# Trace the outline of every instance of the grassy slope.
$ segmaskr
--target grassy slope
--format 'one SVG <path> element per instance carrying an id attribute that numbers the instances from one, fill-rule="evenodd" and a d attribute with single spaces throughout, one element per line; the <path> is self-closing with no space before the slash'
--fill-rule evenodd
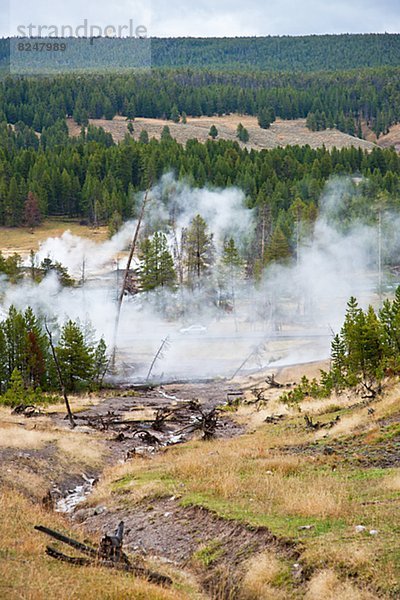
<path id="1" fill-rule="evenodd" d="M 0 598 L 40 600 L 57 598 L 59 600 L 96 600 L 100 598 L 111 600 L 184 600 L 188 595 L 175 589 L 169 590 L 161 588 L 127 574 L 119 573 L 110 573 L 109 569 L 73 567 L 50 559 L 45 555 L 46 537 L 33 530 L 34 525 L 39 523 L 68 534 L 65 520 L 54 513 L 50 513 L 31 503 L 16 492 L 6 491 L 0 495 Z M 75 531 L 73 535 L 83 541 L 83 535 Z M 70 549 L 70 554 L 74 555 L 74 551 Z M 60 550 L 66 550 L 59 545 Z"/>
<path id="2" fill-rule="evenodd" d="M 133 507 L 144 498 L 172 495 L 179 497 L 182 505 L 203 505 L 221 516 L 254 525 L 266 526 L 279 536 L 295 540 L 301 549 L 300 563 L 312 576 L 307 583 L 294 589 L 291 577 L 277 577 L 274 585 L 251 565 L 245 584 L 249 590 L 254 585 L 258 592 L 244 597 L 271 598 L 298 598 L 375 598 L 379 596 L 398 599 L 400 592 L 400 552 L 398 514 L 400 498 L 400 469 L 363 466 L 357 456 L 367 457 L 370 450 L 385 442 L 398 443 L 396 425 L 385 423 L 385 419 L 399 418 L 398 385 L 375 403 L 375 413 L 371 418 L 365 406 L 348 409 L 355 399 L 340 398 L 334 407 L 331 401 L 304 404 L 302 410 L 324 422 L 341 415 L 341 421 L 326 434 L 327 429 L 316 433 L 306 431 L 302 414 L 294 413 L 279 425 L 262 424 L 243 437 L 224 441 L 194 442 L 175 448 L 148 461 L 141 459 L 111 469 L 96 492 L 94 503 L 106 498 L 108 503 Z M 347 441 L 349 446 L 358 444 L 355 451 L 344 456 L 335 453 L 335 445 Z M 247 409 L 241 409 L 238 417 L 247 421 L 252 418 Z M 333 447 L 334 454 L 322 452 L 325 446 Z M 361 524 L 367 529 L 357 534 L 355 526 Z M 303 525 L 313 525 L 311 530 L 298 530 Z M 257 413 L 257 422 L 268 413 Z M 274 563 L 275 556 L 261 559 Z M 369 530 L 378 530 L 378 535 L 370 535 Z M 316 447 L 320 452 L 305 451 Z M 294 451 L 301 444 L 302 451 Z"/>
<path id="3" fill-rule="evenodd" d="M 100 598 L 110 600 L 183 600 L 187 598 L 198 598 L 191 582 L 176 572 L 165 568 L 177 583 L 171 590 L 158 587 L 128 574 L 112 573 L 107 569 L 75 567 L 54 561 L 45 555 L 45 548 L 51 539 L 33 530 L 34 525 L 41 524 L 57 530 L 80 540 L 84 540 L 84 531 L 75 524 L 71 534 L 71 524 L 61 515 L 41 507 L 45 493 L 57 482 L 81 479 L 82 472 L 88 473 L 99 472 L 109 458 L 104 442 L 104 435 L 77 429 L 71 431 L 63 419 L 64 409 L 62 404 L 42 407 L 44 415 L 33 419 L 25 419 L 19 415 L 12 415 L 8 408 L 0 407 L 0 598 L 39 600 L 56 598 L 60 600 L 96 600 Z M 93 397 L 71 397 L 74 413 L 95 403 L 99 400 Z M 79 556 L 78 552 L 52 540 L 51 545 L 70 555 Z M 51 415 L 57 412 L 62 416 L 55 422 Z M 90 542 L 96 543 L 99 536 L 95 536 Z"/>
<path id="4" fill-rule="evenodd" d="M 159 119 L 141 118 L 136 118 L 133 124 L 133 139 L 139 139 L 141 131 L 146 130 L 151 138 L 160 139 L 161 134 L 164 126 L 168 126 L 172 136 L 180 143 L 184 144 L 190 139 L 196 139 L 204 144 L 209 139 L 209 131 L 212 124 L 217 127 L 219 135 L 218 139 L 237 141 L 236 129 L 240 122 L 248 129 L 250 139 L 245 147 L 257 150 L 274 148 L 280 146 L 309 144 L 313 149 L 324 146 L 330 149 L 334 147 L 339 148 L 354 146 L 369 150 L 374 149 L 374 143 L 359 139 L 334 129 L 316 132 L 310 131 L 306 126 L 305 119 L 283 120 L 278 118 L 267 131 L 260 128 L 255 116 L 232 114 L 225 116 L 201 117 L 188 117 L 186 124 Z M 112 120 L 100 119 L 90 119 L 90 123 L 111 133 L 115 142 L 122 141 L 127 133 L 127 121 L 125 117 L 116 117 Z M 72 119 L 66 119 L 70 135 L 78 136 L 81 130 Z M 243 148 L 245 144 L 240 144 Z"/>
<path id="5" fill-rule="evenodd" d="M 398 514 L 400 498 L 400 468 L 382 468 L 378 460 L 393 450 L 395 457 L 400 443 L 400 385 L 391 382 L 382 397 L 366 407 L 357 396 L 303 402 L 300 411 L 287 411 L 277 400 L 278 391 L 270 392 L 266 407 L 242 406 L 233 417 L 249 426 L 247 434 L 237 438 L 206 442 L 194 441 L 168 450 L 148 459 L 140 458 L 108 468 L 90 500 L 94 504 L 105 503 L 114 523 L 113 510 L 120 508 L 133 510 L 143 500 L 175 496 L 183 506 L 203 506 L 225 518 L 268 528 L 280 538 L 293 540 L 301 554 L 298 561 L 307 577 L 297 581 L 293 574 L 293 564 L 272 548 L 246 562 L 242 590 L 242 599 L 255 599 L 366 600 L 377 598 L 398 598 L 400 593 L 400 552 Z M 44 556 L 45 540 L 31 529 L 38 522 L 63 530 L 70 527 L 61 516 L 49 513 L 27 500 L 26 495 L 40 500 L 52 479 L 105 464 L 100 434 L 73 431 L 45 416 L 20 423 L 22 419 L 3 408 L 0 412 L 0 453 L 2 466 L 0 481 L 0 597 L 41 599 L 46 597 L 73 598 L 197 598 L 194 588 L 181 584 L 170 593 L 121 574 L 112 575 L 93 569 L 79 569 L 56 563 Z M 200 547 L 192 558 L 207 568 L 220 551 L 217 538 L 214 546 Z M 333 428 L 310 432 L 304 426 L 304 412 L 323 422 L 342 417 Z M 287 412 L 287 418 L 276 425 L 265 424 L 266 415 Z M 49 465 L 48 457 L 33 453 L 50 445 L 56 448 Z M 75 411 L 97 400 L 73 399 Z M 357 534 L 355 525 L 365 525 L 366 531 Z M 102 595 L 107 583 L 112 586 L 107 596 Z M 304 525 L 311 525 L 312 529 L 298 530 Z M 74 535 L 84 535 L 75 526 Z M 293 382 L 293 368 L 287 380 Z M 63 410 L 61 405 L 47 410 Z M 377 535 L 368 534 L 375 528 Z M 374 415 L 367 413 L 372 406 Z M 263 384 L 261 380 L 250 387 Z M 24 499 L 17 490 L 24 491 Z"/>

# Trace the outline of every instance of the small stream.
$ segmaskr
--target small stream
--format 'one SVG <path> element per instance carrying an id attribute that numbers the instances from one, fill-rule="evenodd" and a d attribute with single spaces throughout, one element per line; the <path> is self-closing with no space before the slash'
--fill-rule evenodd
<path id="1" fill-rule="evenodd" d="M 87 477 L 85 474 L 81 474 L 84 480 L 82 484 L 75 486 L 75 488 L 70 489 L 60 498 L 55 503 L 55 511 L 58 512 L 68 514 L 72 513 L 80 503 L 84 501 L 91 493 L 96 479 Z"/>
<path id="2" fill-rule="evenodd" d="M 102 432 L 113 462 L 124 462 L 136 456 L 147 456 L 155 454 L 163 448 L 183 443 L 191 439 L 193 435 L 201 435 L 202 423 L 206 414 L 213 412 L 218 405 L 226 403 L 226 393 L 231 390 L 230 385 L 219 383 L 218 388 L 210 399 L 208 386 L 206 394 L 203 383 L 196 388 L 153 389 L 145 390 L 141 396 L 139 391 L 132 396 L 108 397 L 98 405 L 91 407 L 75 416 L 78 422 L 97 431 Z M 70 487 L 62 486 L 49 492 L 53 500 L 54 511 L 72 516 L 75 511 L 90 495 L 96 482 L 95 473 L 81 473 L 81 477 L 75 477 L 70 480 Z M 214 427 L 218 429 L 218 435 L 224 437 L 242 434 L 242 428 L 222 413 Z M 138 410 L 142 411 L 151 410 L 154 414 L 149 420 L 146 413 L 139 418 L 135 418 L 135 413 L 130 417 L 129 413 Z M 153 427 L 158 414 L 161 414 L 161 426 Z M 192 399 L 201 396 L 208 398 L 204 403 Z"/>

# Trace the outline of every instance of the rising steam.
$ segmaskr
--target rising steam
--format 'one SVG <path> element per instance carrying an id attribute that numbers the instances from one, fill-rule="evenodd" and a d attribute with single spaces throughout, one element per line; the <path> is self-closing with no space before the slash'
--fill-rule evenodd
<path id="1" fill-rule="evenodd" d="M 153 357 L 163 340 L 168 336 L 169 346 L 154 368 L 153 376 L 166 379 L 181 377 L 201 378 L 213 375 L 230 376 L 248 356 L 243 369 L 270 364 L 286 364 L 328 357 L 332 331 L 336 331 L 342 322 L 347 301 L 350 295 L 357 295 L 363 305 L 377 301 L 377 227 L 353 223 L 343 234 L 334 222 L 348 196 L 349 181 L 335 180 L 328 183 L 320 203 L 320 214 L 311 237 L 301 243 L 297 261 L 289 266 L 273 265 L 264 272 L 261 282 L 255 284 L 245 281 L 235 283 L 235 314 L 221 312 L 211 296 L 209 283 L 194 290 L 181 289 L 176 292 L 162 290 L 124 298 L 118 340 L 118 366 L 121 380 L 132 380 L 145 377 Z M 17 285 L 0 283 L 0 312 L 13 304 L 22 309 L 29 305 L 39 314 L 51 315 L 61 323 L 67 318 L 78 319 L 83 323 L 90 320 L 98 335 L 103 335 L 108 344 L 112 344 L 117 300 L 123 274 L 121 270 L 126 262 L 126 252 L 136 223 L 130 220 L 110 241 L 96 243 L 65 232 L 60 238 L 51 238 L 42 243 L 37 254 L 37 261 L 49 257 L 63 264 L 78 281 L 84 272 L 86 281 L 79 287 L 62 289 L 55 274 L 49 274 L 39 285 L 26 280 Z M 217 254 L 221 254 L 224 238 L 233 237 L 240 250 L 249 249 L 255 226 L 255 213 L 246 207 L 244 194 L 238 189 L 193 189 L 167 175 L 152 191 L 145 219 L 147 232 L 161 229 L 168 234 L 171 244 L 196 214 L 201 214 L 213 233 Z M 199 327 L 190 331 L 191 324 Z"/>

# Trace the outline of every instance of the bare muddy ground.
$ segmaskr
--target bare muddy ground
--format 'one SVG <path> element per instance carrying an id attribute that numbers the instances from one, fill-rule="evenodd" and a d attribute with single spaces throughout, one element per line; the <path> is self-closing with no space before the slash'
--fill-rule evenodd
<path id="1" fill-rule="evenodd" d="M 96 480 L 106 466 L 127 460 L 135 454 L 149 455 L 166 447 L 189 440 L 195 435 L 201 436 L 203 432 L 194 430 L 202 418 L 198 406 L 206 415 L 218 406 L 226 404 L 229 392 L 238 390 L 228 383 L 219 381 L 214 383 L 170 385 L 136 390 L 130 389 L 104 393 L 99 402 L 75 413 L 77 426 L 71 434 L 64 410 L 50 413 L 42 416 L 29 418 L 19 415 L 16 421 L 0 423 L 3 433 L 10 426 L 21 430 L 21 445 L 17 447 L 0 447 L 0 483 L 20 489 L 36 500 L 39 494 L 50 502 L 49 493 L 54 502 L 75 494 L 77 486 L 84 486 L 82 500 L 88 489 L 88 480 Z M 214 438 L 229 437 L 241 434 L 245 429 L 219 411 Z M 63 430 L 66 434 L 65 439 L 74 438 L 76 456 L 72 461 L 62 452 Z M 94 442 L 98 446 L 99 456 L 95 463 L 86 460 L 84 450 Z M 23 431 L 29 436 L 37 434 L 38 442 L 24 447 Z M 153 427 L 157 413 L 167 416 L 158 427 Z M 197 401 L 194 406 L 190 406 L 191 401 Z"/>
<path id="2" fill-rule="evenodd" d="M 120 520 L 124 520 L 126 531 L 124 546 L 128 553 L 146 557 L 151 557 L 172 563 L 180 569 L 189 569 L 196 573 L 206 591 L 210 593 L 212 598 L 233 597 L 243 572 L 243 565 L 250 557 L 267 549 L 273 550 L 286 559 L 290 559 L 295 563 L 299 555 L 294 543 L 288 540 L 278 539 L 266 528 L 252 528 L 233 521 L 226 520 L 201 507 L 181 507 L 174 497 L 170 497 L 142 503 L 129 509 L 110 512 L 105 511 L 87 518 L 84 524 L 88 531 L 97 536 L 113 529 Z"/>
<path id="3" fill-rule="evenodd" d="M 288 551 L 291 545 L 280 542 L 266 529 L 246 527 L 236 522 L 227 521 L 219 518 L 206 509 L 195 507 L 181 507 L 174 497 L 156 500 L 147 501 L 128 510 L 119 510 L 113 513 L 105 513 L 89 517 L 85 520 L 85 525 L 90 531 L 98 533 L 112 529 L 113 523 L 123 520 L 126 525 L 125 546 L 130 552 L 163 556 L 171 561 L 183 564 L 190 560 L 200 544 L 205 545 L 212 541 L 219 541 L 223 549 L 223 556 L 235 565 L 254 552 L 272 544 Z"/>

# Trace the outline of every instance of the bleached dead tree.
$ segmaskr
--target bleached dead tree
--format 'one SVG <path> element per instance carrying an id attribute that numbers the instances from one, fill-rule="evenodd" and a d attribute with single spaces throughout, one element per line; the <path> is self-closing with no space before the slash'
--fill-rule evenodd
<path id="1" fill-rule="evenodd" d="M 152 371 L 157 361 L 158 360 L 163 357 L 163 350 L 164 350 L 168 349 L 169 345 L 169 337 L 167 336 L 166 338 L 162 340 L 162 342 L 155 355 L 151 363 L 148 373 L 147 372 L 146 382 L 149 381 Z"/>
<path id="2" fill-rule="evenodd" d="M 121 310 L 123 300 L 129 277 L 129 273 L 134 254 L 136 249 L 140 231 L 149 197 L 151 185 L 151 182 L 145 193 L 137 223 L 132 241 L 127 263 L 125 270 L 123 281 L 120 293 L 118 298 L 116 319 L 114 329 L 112 356 L 112 365 L 115 366 L 115 362 L 118 332 Z"/>

